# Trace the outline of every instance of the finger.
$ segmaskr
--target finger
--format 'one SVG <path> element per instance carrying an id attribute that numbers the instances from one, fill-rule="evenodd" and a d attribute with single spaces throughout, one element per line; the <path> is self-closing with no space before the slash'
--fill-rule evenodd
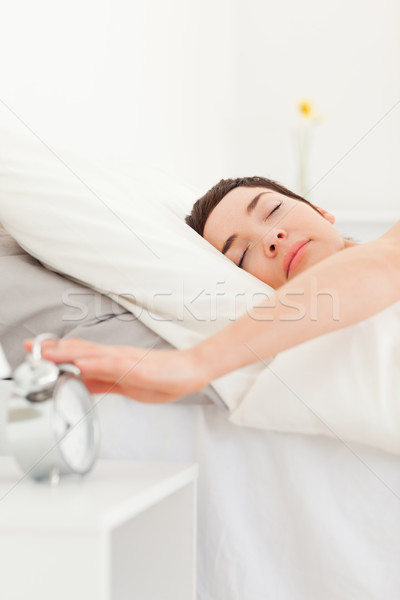
<path id="1" fill-rule="evenodd" d="M 75 362 L 76 359 L 85 356 L 91 356 L 101 354 L 104 352 L 104 347 L 98 344 L 79 339 L 72 338 L 65 340 L 59 340 L 58 342 L 49 344 L 47 340 L 43 343 L 42 350 L 43 356 L 47 359 L 56 362 Z"/>
<path id="2" fill-rule="evenodd" d="M 33 339 L 31 338 L 24 340 L 23 345 L 26 351 L 30 352 L 32 351 Z"/>
<path id="3" fill-rule="evenodd" d="M 74 362 L 81 371 L 84 377 L 106 381 L 122 382 L 129 374 L 130 382 L 139 384 L 140 378 L 139 370 L 134 371 L 141 361 L 137 359 L 127 359 L 118 353 L 107 353 L 107 355 L 91 357 L 76 358 Z"/>
<path id="4" fill-rule="evenodd" d="M 123 393 L 119 385 L 112 382 L 100 381 L 96 379 L 84 378 L 83 382 L 86 386 L 91 394 L 105 394 L 103 395 L 112 394 L 123 394 Z"/>
<path id="5" fill-rule="evenodd" d="M 121 376 L 117 370 L 114 361 L 109 357 L 91 357 L 89 358 L 86 357 L 82 358 L 78 358 L 74 361 L 76 365 L 81 371 L 83 378 L 94 379 L 99 381 L 114 382 Z"/>
<path id="6" fill-rule="evenodd" d="M 41 346 L 42 352 L 44 348 L 50 348 L 58 343 L 58 340 L 50 339 L 45 339 L 41 344 Z M 35 339 L 33 338 L 29 338 L 25 340 L 24 339 L 23 345 L 26 350 L 30 352 L 32 351 L 32 349 Z"/>
<path id="7" fill-rule="evenodd" d="M 160 404 L 170 402 L 175 400 L 179 397 L 176 394 L 166 393 L 162 391 L 148 390 L 133 386 L 132 385 L 126 386 L 122 383 L 106 381 L 101 381 L 97 379 L 85 378 L 83 380 L 91 394 L 102 394 L 106 395 L 111 394 L 117 394 L 125 396 L 142 403 Z"/>

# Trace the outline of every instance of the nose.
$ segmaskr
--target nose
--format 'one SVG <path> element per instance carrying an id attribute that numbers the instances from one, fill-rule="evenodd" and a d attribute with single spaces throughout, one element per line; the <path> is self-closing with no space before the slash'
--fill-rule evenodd
<path id="1" fill-rule="evenodd" d="M 269 232 L 262 237 L 261 240 L 265 255 L 269 257 L 273 257 L 277 255 L 280 246 L 282 241 L 286 239 L 287 235 L 285 231 L 281 229 L 274 229 Z"/>

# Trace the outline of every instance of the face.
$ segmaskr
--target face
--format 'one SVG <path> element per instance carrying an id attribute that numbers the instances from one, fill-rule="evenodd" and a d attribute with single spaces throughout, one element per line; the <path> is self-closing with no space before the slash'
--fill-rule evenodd
<path id="1" fill-rule="evenodd" d="M 206 222 L 204 230 L 204 238 L 236 264 L 267 284 L 276 289 L 311 266 L 346 247 L 346 242 L 333 225 L 335 218 L 321 208 L 319 213 L 306 203 L 260 187 L 239 187 L 229 192 L 211 212 Z"/>

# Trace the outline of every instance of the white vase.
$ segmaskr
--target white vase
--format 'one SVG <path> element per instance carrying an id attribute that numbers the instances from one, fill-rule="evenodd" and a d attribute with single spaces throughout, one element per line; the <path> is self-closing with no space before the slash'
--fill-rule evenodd
<path id="1" fill-rule="evenodd" d="M 309 179 L 310 175 L 309 171 L 310 159 L 310 154 L 314 124 L 311 120 L 305 120 L 297 127 L 295 136 L 296 140 L 297 174 L 296 177 L 296 191 L 300 196 L 305 197 L 309 195 L 310 191 L 310 183 Z"/>

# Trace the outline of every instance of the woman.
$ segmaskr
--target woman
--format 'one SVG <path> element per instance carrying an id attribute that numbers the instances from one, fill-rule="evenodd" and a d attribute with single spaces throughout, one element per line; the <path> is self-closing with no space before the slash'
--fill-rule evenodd
<path id="1" fill-rule="evenodd" d="M 237 265 L 276 289 L 277 293 L 210 338 L 187 350 L 160 351 L 127 347 L 107 347 L 79 340 L 47 341 L 43 347 L 43 356 L 56 362 L 72 361 L 80 368 L 86 383 L 93 393 L 107 392 L 120 393 L 140 401 L 155 403 L 168 402 L 200 389 L 213 380 L 233 370 L 270 357 L 286 349 L 318 336 L 347 326 L 372 316 L 400 299 L 400 221 L 378 240 L 360 245 L 341 236 L 334 226 L 334 216 L 270 180 L 254 177 L 245 179 L 223 180 L 196 202 L 186 222 Z M 295 294 L 297 311 L 301 305 L 300 313 L 293 313 L 293 303 L 288 301 L 291 294 Z M 332 311 L 332 298 L 335 305 L 335 315 Z M 316 298 L 319 304 L 316 318 Z"/>

